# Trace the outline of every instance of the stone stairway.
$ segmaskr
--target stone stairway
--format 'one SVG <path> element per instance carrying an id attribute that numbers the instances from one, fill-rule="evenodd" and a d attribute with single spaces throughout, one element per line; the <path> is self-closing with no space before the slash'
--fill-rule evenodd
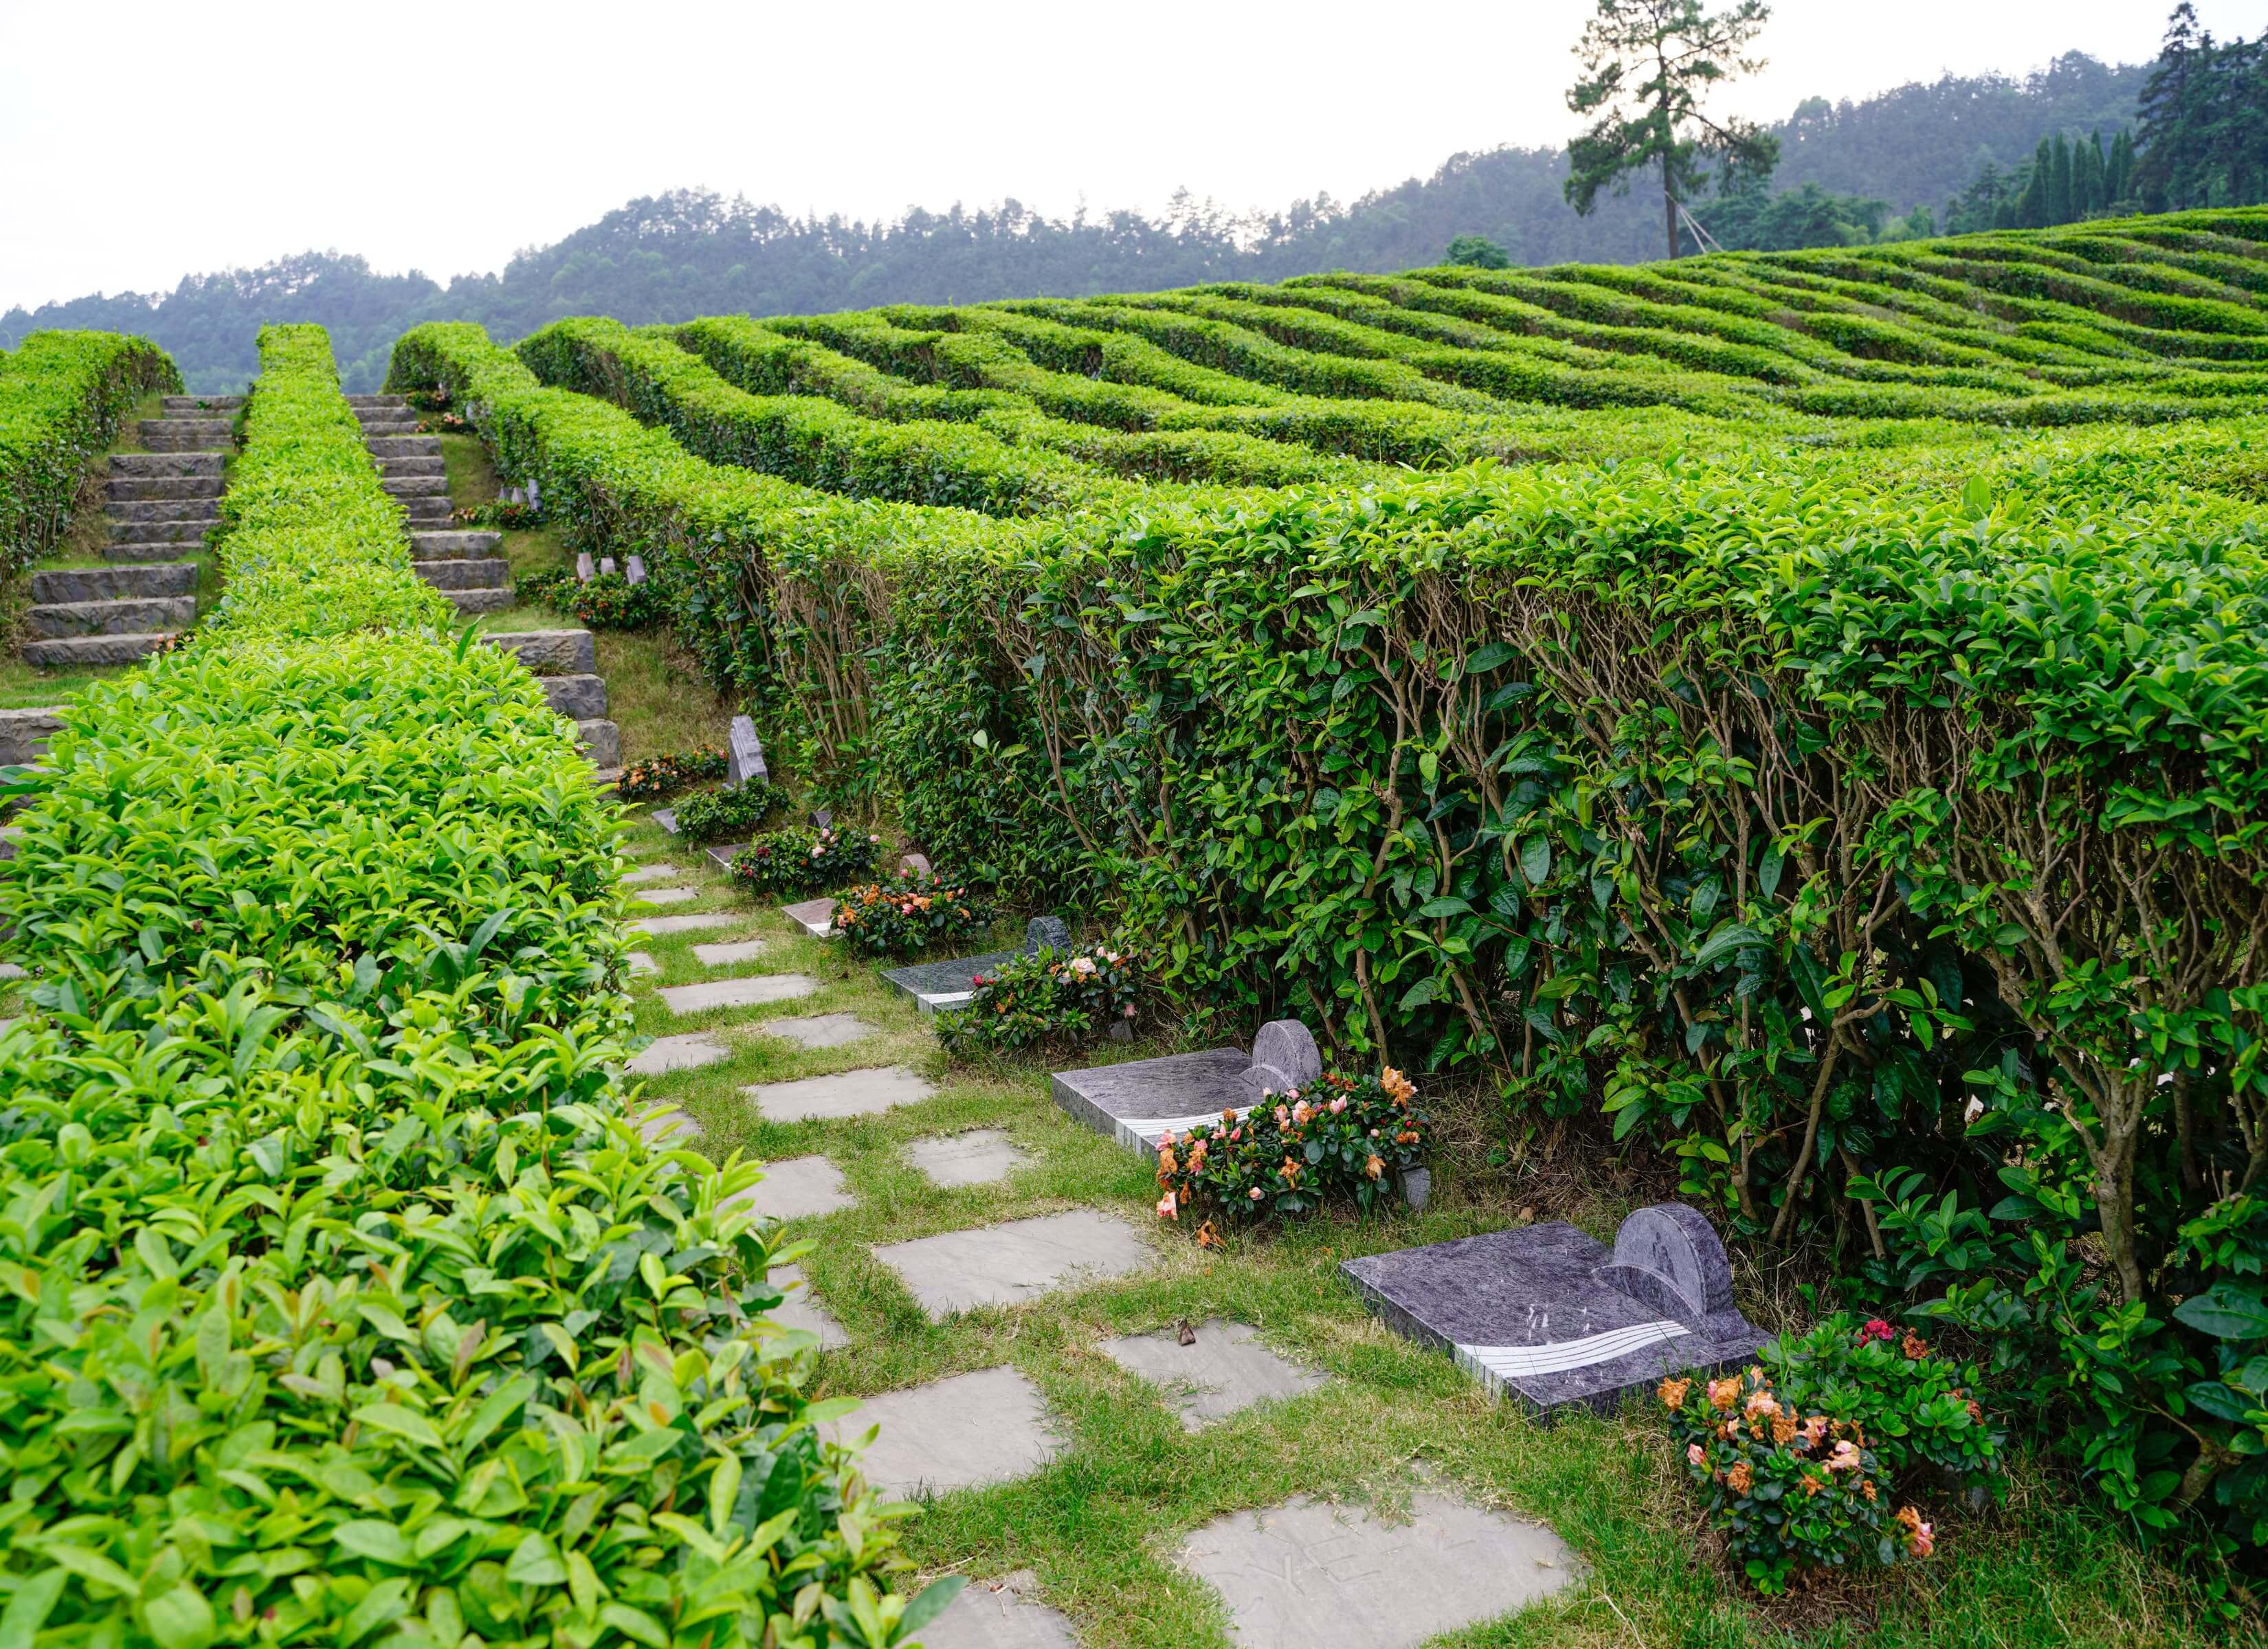
<path id="1" fill-rule="evenodd" d="M 501 544 L 500 534 L 454 529 L 440 438 L 418 432 L 416 415 L 401 396 L 377 394 L 347 397 L 363 427 L 366 445 L 379 465 L 385 490 L 408 511 L 414 563 L 420 577 L 446 595 L 462 615 L 509 608 L 515 601 L 509 563 L 493 553 Z"/>
<path id="2" fill-rule="evenodd" d="M 105 567 L 33 571 L 21 656 L 28 663 L 51 666 L 127 664 L 146 655 L 195 622 L 197 567 L 192 556 L 216 520 L 233 415 L 242 397 L 165 396 L 160 417 L 139 422 L 142 453 L 113 454 L 107 481 Z"/>
<path id="3" fill-rule="evenodd" d="M 605 679 L 596 673 L 594 641 L 587 629 L 488 634 L 482 640 L 512 654 L 541 681 L 552 711 L 576 721 L 579 740 L 602 784 L 611 784 L 620 775 L 622 761 L 620 729 L 609 718 Z"/>

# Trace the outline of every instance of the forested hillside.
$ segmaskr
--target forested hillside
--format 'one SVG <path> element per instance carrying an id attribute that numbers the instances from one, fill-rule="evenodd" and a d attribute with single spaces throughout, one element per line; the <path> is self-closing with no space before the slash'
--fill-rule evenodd
<path id="1" fill-rule="evenodd" d="M 1507 148 L 1450 157 L 1434 173 L 1343 203 L 1324 194 L 1273 213 L 1237 214 L 1182 195 L 1160 218 L 1129 211 L 1051 219 L 1012 200 L 988 210 L 913 210 L 894 223 L 791 217 L 777 209 L 691 188 L 632 202 L 551 246 L 519 254 L 501 274 L 459 276 L 445 287 L 423 275 L 379 276 L 358 256 L 307 252 L 256 269 L 187 277 L 172 293 L 96 295 L 0 315 L 0 346 L 42 327 L 138 331 L 164 345 L 199 391 L 236 387 L 254 367 L 248 341 L 264 320 L 311 320 L 328 328 L 348 388 L 373 388 L 394 337 L 423 320 L 475 320 L 502 337 L 517 337 L 565 315 L 603 313 L 636 325 L 716 313 L 808 313 L 894 302 L 939 303 L 1153 290 L 1218 279 L 1272 280 L 1333 268 L 1378 273 L 1433 262 L 1457 234 L 1486 236 L 1521 264 L 1638 261 L 1660 253 L 1659 208 L 1640 198 L 1606 199 L 1591 217 L 1578 217 L 1564 200 L 1565 150 Z M 1773 248 L 1873 239 L 1915 207 L 1939 211 L 1987 165 L 2012 173 L 2046 136 L 2112 133 L 2132 121 L 2149 65 L 2112 67 L 2072 53 L 2032 76 L 1950 77 L 1835 106 L 1815 97 L 1773 129 L 1782 144 L 1777 211 L 1718 202 L 1698 213 L 1727 245 Z"/>

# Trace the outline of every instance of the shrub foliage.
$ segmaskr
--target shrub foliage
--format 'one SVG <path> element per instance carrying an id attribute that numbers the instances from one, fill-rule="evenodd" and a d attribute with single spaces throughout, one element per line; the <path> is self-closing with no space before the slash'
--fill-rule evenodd
<path id="1" fill-rule="evenodd" d="M 48 551 L 65 534 L 96 456 L 113 440 L 122 416 L 146 393 L 180 391 L 182 380 L 169 357 L 145 339 L 101 332 L 53 331 L 31 334 L 13 353 L 0 353 L 0 577 L 14 571 Z"/>

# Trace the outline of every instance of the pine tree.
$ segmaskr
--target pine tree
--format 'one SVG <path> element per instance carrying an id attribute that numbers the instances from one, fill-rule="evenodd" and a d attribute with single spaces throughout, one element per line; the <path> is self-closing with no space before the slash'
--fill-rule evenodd
<path id="1" fill-rule="evenodd" d="M 2091 133 L 2087 142 L 2073 144 L 2073 207 L 2074 218 L 2083 218 L 2100 213 L 2108 200 L 2103 193 L 2104 158 L 2099 130 Z"/>
<path id="2" fill-rule="evenodd" d="M 2122 128 L 2113 142 L 2106 168 L 2106 203 L 2124 202 L 2131 198 L 2134 156 L 2133 139 L 2130 129 Z"/>
<path id="3" fill-rule="evenodd" d="M 2051 143 L 2043 137 L 2040 142 L 2030 166 L 2017 208 L 2017 225 L 2025 228 L 2043 228 L 2049 221 L 2047 215 L 2051 178 L 2053 167 L 2053 153 Z"/>
<path id="4" fill-rule="evenodd" d="M 2071 148 L 2063 134 L 2058 133 L 2053 140 L 2046 193 L 2045 222 L 2051 225 L 2072 222 L 2077 215 L 2073 209 L 2073 158 Z"/>
<path id="5" fill-rule="evenodd" d="M 2137 103 L 2140 129 L 2137 137 L 2133 186 L 2146 209 L 2154 211 L 2183 205 L 2193 165 L 2189 151 L 2193 136 L 2198 58 L 2210 48 L 2210 36 L 2201 37 L 2191 0 L 2181 0 L 2171 13 L 2158 62 Z"/>

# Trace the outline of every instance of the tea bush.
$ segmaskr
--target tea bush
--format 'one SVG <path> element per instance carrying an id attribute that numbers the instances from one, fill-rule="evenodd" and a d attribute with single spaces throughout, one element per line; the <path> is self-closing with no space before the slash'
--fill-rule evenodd
<path id="1" fill-rule="evenodd" d="M 615 786 L 617 796 L 624 801 L 648 801 L 663 799 L 690 785 L 724 777 L 729 769 L 726 755 L 720 747 L 711 746 L 687 752 L 666 753 L 626 766 Z"/>
<path id="2" fill-rule="evenodd" d="M 1226 1110 L 1219 1121 L 1164 1135 L 1158 1156 L 1159 1216 L 1174 1221 L 1183 1213 L 1208 1211 L 1236 1220 L 1302 1215 L 1336 1196 L 1351 1200 L 1365 1211 L 1396 1191 L 1399 1173 L 1420 1165 L 1431 1145 L 1431 1119 L 1415 1102 L 1416 1086 L 1401 1072 L 1389 1066 L 1376 1075 L 1326 1074 L 1307 1086 L 1270 1094 L 1242 1116 Z M 1219 1240 L 1213 1218 L 1207 1218 L 1197 1232 L 1199 1243 L 1211 1247 Z"/>
<path id="3" fill-rule="evenodd" d="M 814 828 L 793 827 L 757 836 L 735 858 L 730 870 L 734 881 L 760 894 L 792 896 L 821 893 L 873 872 L 880 853 L 880 837 L 866 832 L 828 827 Z"/>
<path id="4" fill-rule="evenodd" d="M 100 332 L 48 331 L 32 333 L 12 353 L 0 353 L 0 577 L 7 576 L 48 551 L 64 535 L 94 460 L 113 439 L 122 416 L 146 393 L 181 391 L 181 379 L 170 357 L 146 339 Z"/>
<path id="5" fill-rule="evenodd" d="M 0 1475 L 9 1486 L 0 1566 L 8 1640 L 180 1649 L 302 1640 L 664 1645 L 695 1619 L 747 1645 L 892 1642 L 908 1613 L 872 1589 L 895 1564 L 894 1517 L 816 1428 L 849 1405 L 808 1400 L 813 1338 L 771 1325 L 770 1267 L 792 1257 L 732 1204 L 755 1170 L 649 1148 L 625 1119 L 618 1074 L 629 1027 L 613 813 L 534 681 L 504 654 L 440 631 L 316 328 L 268 328 L 225 544 L 230 605 L 191 646 L 96 685 L 65 710 L 43 771 L 18 777 L 18 859 L 0 885 L 0 918 L 33 975 L 28 1015 L 0 1036 Z"/>
<path id="6" fill-rule="evenodd" d="M 986 1051 L 1014 1051 L 1036 1047 L 1071 1048 L 1135 1024 L 1143 985 L 1136 959 L 1124 951 L 1101 946 L 1062 953 L 1046 946 L 1036 952 L 1019 954 L 993 972 L 976 977 L 974 996 L 965 1007 L 938 1014 L 934 1025 L 939 1042 L 948 1053 L 964 1056 Z"/>
<path id="7" fill-rule="evenodd" d="M 990 924 L 994 914 L 993 906 L 966 886 L 947 879 L 900 876 L 883 882 L 854 885 L 841 894 L 832 919 L 832 934 L 847 939 L 852 947 L 875 956 L 904 959 L 932 948 L 964 946 Z"/>

